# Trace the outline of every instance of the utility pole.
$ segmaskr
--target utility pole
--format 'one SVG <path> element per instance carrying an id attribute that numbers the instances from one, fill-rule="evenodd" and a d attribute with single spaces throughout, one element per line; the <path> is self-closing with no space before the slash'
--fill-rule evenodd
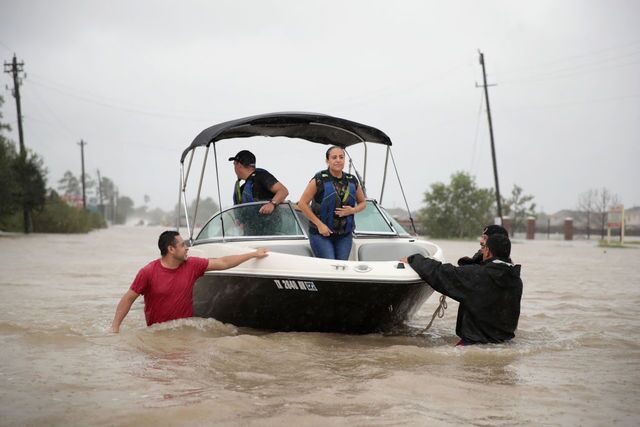
<path id="1" fill-rule="evenodd" d="M 19 87 L 22 81 L 18 73 L 23 73 L 24 62 L 17 62 L 16 54 L 15 52 L 11 63 L 5 62 L 4 65 L 4 72 L 12 75 L 14 86 L 12 94 L 16 100 L 17 116 L 19 139 L 20 159 L 24 166 L 26 162 L 27 155 L 24 141 L 24 136 L 22 122 L 21 104 Z M 31 213 L 25 203 L 23 203 L 23 219 L 24 233 L 27 234 L 31 232 L 33 227 L 32 222 Z M 25 182 L 20 182 L 21 185 L 25 186 Z"/>
<path id="2" fill-rule="evenodd" d="M 84 146 L 88 144 L 82 140 L 77 144 L 81 146 L 81 169 L 82 191 L 83 209 L 86 209 L 86 200 L 85 179 L 85 172 L 84 151 Z"/>
<path id="3" fill-rule="evenodd" d="M 17 62 L 15 52 L 11 63 L 5 62 L 4 65 L 4 72 L 12 74 L 13 82 L 14 84 L 13 95 L 16 100 L 17 115 L 19 138 L 20 154 L 21 158 L 26 156 L 22 123 L 21 104 L 19 88 L 22 81 L 19 76 L 23 71 L 24 62 Z"/>
<path id="4" fill-rule="evenodd" d="M 484 58 L 483 52 L 479 51 L 479 61 L 482 67 L 484 84 L 480 86 L 476 82 L 476 87 L 484 87 L 485 98 L 487 109 L 488 120 L 490 136 L 491 147 L 493 166 L 496 195 L 497 207 L 497 214 L 500 219 L 501 224 L 502 222 L 502 218 L 501 199 L 500 195 L 498 174 L 493 131 L 491 114 L 488 91 L 488 86 L 487 82 Z"/>

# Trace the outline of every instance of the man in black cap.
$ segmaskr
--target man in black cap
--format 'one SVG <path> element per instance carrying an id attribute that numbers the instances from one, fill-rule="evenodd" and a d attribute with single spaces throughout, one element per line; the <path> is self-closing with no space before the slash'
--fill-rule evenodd
<path id="1" fill-rule="evenodd" d="M 259 213 L 266 215 L 271 214 L 277 205 L 281 203 L 285 200 L 289 193 L 286 187 L 275 178 L 272 174 L 265 170 L 260 168 L 256 168 L 256 158 L 254 154 L 247 150 L 242 150 L 228 160 L 234 162 L 234 170 L 238 179 L 236 181 L 233 198 L 235 204 L 247 203 L 267 200 L 270 202 L 261 206 Z M 244 180 L 242 185 L 239 183 Z"/>
<path id="2" fill-rule="evenodd" d="M 488 236 L 496 234 L 503 235 L 509 237 L 507 230 L 503 227 L 499 225 L 489 225 L 485 227 L 480 238 L 480 245 L 481 247 L 471 258 L 466 256 L 459 259 L 458 264 L 459 266 L 473 264 L 478 264 L 482 263 L 483 259 L 483 255 L 482 250 L 485 246 Z M 510 258 L 508 262 L 511 262 Z"/>
<path id="3" fill-rule="evenodd" d="M 515 336 L 520 313 L 520 305 L 523 287 L 520 275 L 521 266 L 511 264 L 510 259 L 511 244 L 508 236 L 501 234 L 490 234 L 481 250 L 484 260 L 479 264 L 473 264 L 457 267 L 415 254 L 401 260 L 409 265 L 435 290 L 459 302 L 459 306 L 456 325 L 456 334 L 461 338 L 457 345 L 466 345 L 484 343 L 498 343 L 510 340 Z"/>

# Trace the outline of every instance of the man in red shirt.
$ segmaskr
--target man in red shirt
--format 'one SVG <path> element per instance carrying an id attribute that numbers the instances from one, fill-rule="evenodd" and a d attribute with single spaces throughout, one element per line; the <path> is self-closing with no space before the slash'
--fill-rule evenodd
<path id="1" fill-rule="evenodd" d="M 140 294 L 144 295 L 146 326 L 156 323 L 193 316 L 193 301 L 192 292 L 196 280 L 209 270 L 223 270 L 232 268 L 252 258 L 262 258 L 268 255 L 266 249 L 261 248 L 249 253 L 208 259 L 195 257 L 187 257 L 188 247 L 182 237 L 176 231 L 165 231 L 159 236 L 158 244 L 161 254 L 161 258 L 151 262 L 139 271 L 129 290 L 122 297 L 117 307 L 110 331 L 115 333 L 119 332 L 120 326 L 133 304 Z"/>

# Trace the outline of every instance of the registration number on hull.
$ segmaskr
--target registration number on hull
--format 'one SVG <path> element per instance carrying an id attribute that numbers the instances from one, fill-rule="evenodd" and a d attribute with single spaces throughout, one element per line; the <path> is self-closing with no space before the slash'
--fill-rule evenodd
<path id="1" fill-rule="evenodd" d="M 319 291 L 313 281 L 309 281 L 287 280 L 274 279 L 274 282 L 278 289 L 289 290 L 317 291 Z"/>

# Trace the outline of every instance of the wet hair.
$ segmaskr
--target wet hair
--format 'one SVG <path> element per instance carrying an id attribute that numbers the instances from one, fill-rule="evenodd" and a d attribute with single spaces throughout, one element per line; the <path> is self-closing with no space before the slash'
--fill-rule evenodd
<path id="1" fill-rule="evenodd" d="M 508 233 L 506 229 L 503 227 L 499 225 L 488 225 L 483 231 L 482 235 L 483 234 L 487 235 L 487 236 L 495 234 L 500 234 L 504 235 L 508 237 Z"/>
<path id="2" fill-rule="evenodd" d="M 336 147 L 335 145 L 328 148 L 325 155 L 327 160 L 329 159 L 330 153 L 333 149 L 340 149 L 344 152 L 345 151 L 343 147 L 337 146 Z"/>
<path id="3" fill-rule="evenodd" d="M 168 246 L 175 246 L 176 238 L 179 234 L 177 231 L 168 230 L 161 233 L 158 240 L 158 247 L 162 256 L 165 256 L 168 252 Z"/>
<path id="4" fill-rule="evenodd" d="M 502 234 L 493 234 L 489 235 L 486 241 L 486 245 L 494 258 L 509 260 L 511 248 L 511 244 L 510 239 L 506 236 Z"/>

